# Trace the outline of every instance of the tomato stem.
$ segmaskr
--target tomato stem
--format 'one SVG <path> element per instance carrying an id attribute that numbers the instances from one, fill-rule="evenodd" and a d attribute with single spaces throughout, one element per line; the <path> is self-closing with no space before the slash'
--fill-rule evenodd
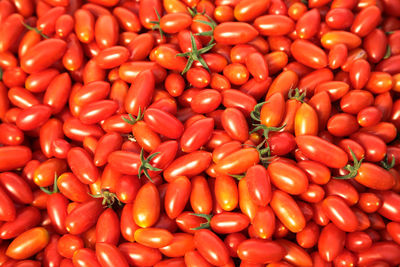
<path id="1" fill-rule="evenodd" d="M 386 54 L 385 52 L 384 59 L 385 59 L 389 58 L 391 55 L 391 49 L 390 45 L 387 45 Z"/>
<path id="2" fill-rule="evenodd" d="M 133 118 L 135 117 L 131 114 L 128 114 L 129 119 L 128 119 L 123 116 L 122 115 L 122 120 L 129 124 L 133 125 L 137 122 L 143 119 L 144 113 L 144 111 L 142 114 L 141 109 L 139 106 L 138 114 L 136 118 Z"/>
<path id="3" fill-rule="evenodd" d="M 49 39 L 50 38 L 46 35 L 40 30 L 34 27 L 29 26 L 29 25 L 22 21 L 23 26 L 29 30 L 35 31 L 37 33 L 45 39 Z"/>
<path id="4" fill-rule="evenodd" d="M 204 60 L 201 55 L 211 50 L 215 44 L 215 43 L 208 44 L 207 46 L 200 49 L 198 49 L 193 35 L 194 34 L 190 33 L 191 41 L 192 51 L 178 54 L 175 56 L 188 57 L 188 60 L 186 65 L 183 71 L 182 70 L 182 74 L 184 74 L 190 69 L 194 62 L 195 61 L 199 61 L 202 66 L 208 71 L 210 72 L 209 68 L 205 61 Z"/>
<path id="5" fill-rule="evenodd" d="M 260 115 L 261 109 L 264 104 L 268 102 L 269 101 L 264 101 L 266 102 L 263 102 L 256 104 L 250 114 L 251 118 L 256 121 L 260 122 Z"/>
<path id="6" fill-rule="evenodd" d="M 194 213 L 190 213 L 190 215 L 193 215 L 199 217 L 204 218 L 208 221 L 199 225 L 201 226 L 195 228 L 191 228 L 191 230 L 198 230 L 203 229 L 210 228 L 210 225 L 211 219 L 213 216 L 209 214 Z"/>
<path id="7" fill-rule="evenodd" d="M 41 190 L 47 194 L 52 195 L 50 194 L 58 193 L 58 188 L 57 183 L 58 177 L 56 173 L 54 175 L 53 189 L 51 191 L 48 189 L 43 187 L 39 187 Z"/>
<path id="8" fill-rule="evenodd" d="M 94 198 L 103 198 L 102 203 L 103 207 L 105 204 L 108 208 L 112 208 L 113 204 L 117 201 L 118 205 L 121 206 L 122 206 L 122 204 L 120 200 L 118 198 L 116 194 L 111 192 L 107 190 L 103 190 L 103 188 L 100 194 L 96 194 L 94 195 L 89 193 L 89 195 L 93 197 Z"/>
<path id="9" fill-rule="evenodd" d="M 152 159 L 160 153 L 161 152 L 157 152 L 152 154 L 147 157 L 147 159 L 144 158 L 144 152 L 143 147 L 140 153 L 140 158 L 141 164 L 138 171 L 138 177 L 141 178 L 141 173 L 143 172 L 148 179 L 153 183 L 154 183 L 150 176 L 148 172 L 148 170 L 153 171 L 162 171 L 162 169 L 157 168 L 153 166 L 149 163 Z"/>
<path id="10" fill-rule="evenodd" d="M 354 178 L 357 174 L 362 162 L 364 158 L 360 158 L 362 159 L 358 160 L 355 154 L 349 146 L 348 148 L 353 159 L 353 165 L 349 164 L 344 167 L 345 171 L 346 170 L 350 172 L 346 175 L 335 177 L 332 178 L 336 179 L 350 179 Z"/>
<path id="11" fill-rule="evenodd" d="M 391 162 L 389 164 L 389 160 L 386 154 L 384 158 L 380 163 L 381 163 L 381 164 L 384 169 L 388 170 L 394 167 L 395 163 L 395 156 L 392 156 Z"/>
<path id="12" fill-rule="evenodd" d="M 234 178 L 239 181 L 246 176 L 244 175 L 246 174 L 233 175 L 235 174 L 227 174 L 230 176 Z"/>
<path id="13" fill-rule="evenodd" d="M 163 39 L 165 34 L 161 28 L 160 25 L 160 21 L 161 17 L 156 8 L 154 8 L 154 10 L 156 14 L 158 20 L 156 21 L 151 21 L 149 22 L 155 24 L 152 27 L 153 30 L 159 30 L 159 31 L 161 38 L 162 39 Z"/>
<path id="14" fill-rule="evenodd" d="M 293 88 L 289 90 L 288 95 L 289 99 L 294 99 L 300 101 L 302 104 L 304 101 L 304 99 L 306 95 L 306 91 L 304 91 L 304 92 L 300 94 L 300 92 L 299 88 L 295 88 L 294 90 Z M 294 91 L 294 95 L 293 93 Z"/>

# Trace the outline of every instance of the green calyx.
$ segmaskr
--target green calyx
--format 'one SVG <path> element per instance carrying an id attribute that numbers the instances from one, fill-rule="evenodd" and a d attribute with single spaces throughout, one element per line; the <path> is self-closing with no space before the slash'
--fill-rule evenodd
<path id="1" fill-rule="evenodd" d="M 210 228 L 210 225 L 211 219 L 213 216 L 208 214 L 192 213 L 189 214 L 192 215 L 199 217 L 204 218 L 208 221 L 199 225 L 201 226 L 195 228 L 191 228 L 191 230 L 197 230 Z"/>
<path id="2" fill-rule="evenodd" d="M 0 82 L 2 80 L 3 76 L 3 70 L 0 66 Z"/>
<path id="3" fill-rule="evenodd" d="M 49 39 L 50 38 L 46 35 L 40 30 L 34 27 L 29 26 L 29 25 L 22 21 L 23 26 L 29 30 L 35 31 L 37 33 L 45 39 Z"/>
<path id="4" fill-rule="evenodd" d="M 386 154 L 384 158 L 381 162 L 380 161 L 382 167 L 387 170 L 388 170 L 394 167 L 395 165 L 395 158 L 393 155 L 391 160 L 389 163 L 389 160 Z"/>
<path id="5" fill-rule="evenodd" d="M 138 114 L 136 118 L 133 118 L 135 117 L 131 114 L 128 114 L 129 118 L 130 119 L 128 119 L 123 116 L 122 115 L 122 120 L 129 124 L 133 125 L 137 122 L 143 119 L 144 113 L 144 111 L 142 114 L 141 109 L 139 106 Z"/>
<path id="6" fill-rule="evenodd" d="M 147 159 L 144 158 L 144 152 L 143 147 L 140 154 L 140 158 L 141 164 L 138 170 L 138 177 L 141 178 L 142 171 L 148 179 L 152 182 L 153 182 L 148 172 L 148 170 L 153 171 L 162 171 L 162 169 L 157 168 L 151 165 L 150 162 L 153 158 L 159 154 L 161 152 L 157 152 L 152 154 L 147 157 Z"/>
<path id="7" fill-rule="evenodd" d="M 103 206 L 106 206 L 110 208 L 115 204 L 113 203 L 118 203 L 119 206 L 122 206 L 122 204 L 120 200 L 118 198 L 116 194 L 111 192 L 107 190 L 102 190 L 101 193 L 93 195 L 92 194 L 88 194 L 94 198 L 103 198 L 102 203 Z"/>
<path id="8" fill-rule="evenodd" d="M 164 38 L 165 34 L 163 30 L 161 29 L 160 24 L 161 17 L 156 8 L 154 8 L 155 14 L 156 12 L 157 20 L 158 21 L 151 21 L 149 22 L 155 24 L 152 26 L 152 30 L 159 30 L 160 35 L 162 39 Z"/>
<path id="9" fill-rule="evenodd" d="M 385 54 L 383 58 L 386 59 L 390 57 L 391 55 L 391 49 L 390 45 L 387 45 L 386 53 Z"/>
<path id="10" fill-rule="evenodd" d="M 56 173 L 54 175 L 53 189 L 51 190 L 48 189 L 44 187 L 39 187 L 42 191 L 49 195 L 54 194 L 59 192 L 57 184 L 58 177 Z"/>
<path id="11" fill-rule="evenodd" d="M 209 68 L 205 61 L 201 55 L 211 50 L 215 44 L 216 43 L 210 43 L 206 46 L 200 49 L 198 49 L 193 35 L 194 34 L 190 33 L 191 43 L 192 48 L 190 52 L 180 53 L 175 56 L 186 57 L 188 58 L 187 64 L 182 72 L 182 74 L 184 74 L 190 69 L 194 62 L 195 61 L 199 61 L 202 66 L 207 70 L 210 72 Z"/>
<path id="12" fill-rule="evenodd" d="M 305 91 L 302 93 L 301 94 L 299 88 L 295 88 L 294 90 L 293 88 L 289 90 L 288 95 L 289 99 L 292 99 L 300 101 L 302 104 L 304 101 L 304 99 L 306 95 L 306 91 Z"/>
<path id="13" fill-rule="evenodd" d="M 358 170 L 361 166 L 362 162 L 364 158 L 360 158 L 362 159 L 358 160 L 355 154 L 350 147 L 348 147 L 353 159 L 353 165 L 349 164 L 344 167 L 345 171 L 346 170 L 350 172 L 346 175 L 337 177 L 332 177 L 335 179 L 351 179 L 355 177 L 357 175 L 358 171 Z"/>
<path id="14" fill-rule="evenodd" d="M 250 117 L 255 121 L 261 122 L 260 121 L 260 114 L 262 106 L 268 102 L 269 101 L 264 101 L 266 102 L 263 102 L 256 104 L 250 114 Z"/>

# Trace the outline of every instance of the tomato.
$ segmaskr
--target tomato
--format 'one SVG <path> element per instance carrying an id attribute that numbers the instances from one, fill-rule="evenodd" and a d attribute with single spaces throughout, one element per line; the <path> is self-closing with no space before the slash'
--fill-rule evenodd
<path id="1" fill-rule="evenodd" d="M 238 255 L 241 260 L 245 261 L 249 261 L 253 263 L 264 264 L 274 262 L 281 260 L 285 256 L 286 252 L 285 248 L 281 245 L 276 242 L 272 241 L 267 241 L 255 239 L 249 239 L 242 242 L 238 247 Z M 269 253 L 264 253 L 265 251 L 269 251 Z"/>
<path id="2" fill-rule="evenodd" d="M 183 126 L 181 122 L 171 115 L 159 109 L 150 108 L 146 110 L 144 116 L 144 120 L 152 130 L 172 139 L 177 139 L 182 135 L 183 131 Z"/>
<path id="3" fill-rule="evenodd" d="M 394 242 L 388 241 L 378 242 L 374 243 L 371 247 L 363 251 L 358 254 L 358 264 L 369 264 L 377 261 L 382 260 L 392 265 L 400 264 L 400 260 L 398 252 L 400 251 L 400 246 Z"/>
<path id="4" fill-rule="evenodd" d="M 100 199 L 93 199 L 86 202 L 80 204 L 68 214 L 65 220 L 65 226 L 67 230 L 70 234 L 78 235 L 86 231 L 96 224 L 98 218 L 103 211 L 103 207 Z"/>
<path id="5" fill-rule="evenodd" d="M 283 94 L 279 92 L 277 92 L 269 97 L 265 104 L 262 105 L 260 113 L 260 123 L 268 127 L 274 127 L 279 126 L 284 116 L 285 112 L 285 106 L 284 102 L 285 102 Z"/>
<path id="6" fill-rule="evenodd" d="M 169 218 L 174 219 L 180 214 L 181 214 L 185 207 L 190 197 L 191 185 L 190 181 L 186 177 L 182 176 L 175 179 L 169 183 L 165 196 L 164 205 L 165 203 L 165 211 Z"/>
<path id="7" fill-rule="evenodd" d="M 237 185 L 233 177 L 222 175 L 217 177 L 215 181 L 215 197 L 217 202 L 223 210 L 227 211 L 231 211 L 235 209 L 237 207 L 238 203 L 238 192 Z"/>
<path id="8" fill-rule="evenodd" d="M 24 146 L 2 146 L 4 147 L 0 147 L 0 171 L 4 172 L 5 171 L 9 171 L 23 167 L 27 162 L 31 160 L 32 156 L 32 152 L 31 151 L 28 147 Z"/>
<path id="9" fill-rule="evenodd" d="M 297 136 L 296 139 L 297 145 L 307 158 L 324 164 L 329 167 L 335 168 L 339 168 L 344 167 L 347 163 L 348 158 L 347 157 L 346 152 L 337 146 L 319 137 L 315 136 L 305 135 Z"/>
<path id="10" fill-rule="evenodd" d="M 265 207 L 270 201 L 272 197 L 270 177 L 269 172 L 261 165 L 254 165 L 247 170 L 245 178 L 247 183 L 248 191 L 253 202 L 258 205 Z"/>
<path id="11" fill-rule="evenodd" d="M 253 20 L 267 11 L 270 5 L 270 1 L 251 1 L 247 0 L 245 1 L 239 1 L 236 6 L 235 4 L 234 11 L 234 17 L 239 21 L 253 21 Z"/>
<path id="12" fill-rule="evenodd" d="M 351 138 L 357 142 L 361 145 L 362 145 L 365 150 L 365 157 L 367 161 L 376 162 L 382 160 L 385 154 L 387 149 L 386 145 L 383 140 L 376 136 L 371 134 L 362 132 L 359 132 L 352 135 Z"/>
<path id="13" fill-rule="evenodd" d="M 96 253 L 97 259 L 99 262 L 101 266 L 118 266 L 125 267 L 129 266 L 127 261 L 123 254 L 122 253 L 115 245 L 104 243 L 96 243 Z"/>
<path id="14" fill-rule="evenodd" d="M 391 189 L 394 185 L 395 181 L 393 177 L 389 172 L 382 168 L 374 164 L 370 163 L 362 163 L 360 167 L 357 172 L 357 174 L 354 179 L 359 183 L 365 186 L 373 189 L 382 190 L 387 190 Z"/>
<path id="15" fill-rule="evenodd" d="M 296 233 L 301 231 L 304 229 L 306 222 L 304 216 L 299 207 L 292 197 L 286 193 L 279 190 L 277 190 L 272 193 L 272 199 L 270 205 L 276 215 L 283 224 L 291 231 Z"/>
<path id="16" fill-rule="evenodd" d="M 343 199 L 339 197 L 335 196 L 328 196 L 322 203 L 322 207 L 325 213 L 338 228 L 344 231 L 351 232 L 355 231 L 357 229 L 358 223 L 357 219 L 355 215 L 351 210 Z"/>
<path id="17" fill-rule="evenodd" d="M 318 10 L 314 8 L 303 14 L 298 20 L 296 24 L 296 32 L 299 38 L 304 39 L 309 39 L 315 35 L 318 31 L 319 30 L 318 23 L 319 25 L 321 19 L 320 14 Z"/>
<path id="18" fill-rule="evenodd" d="M 169 182 L 175 179 L 180 176 L 185 176 L 190 177 L 195 176 L 199 174 L 209 167 L 210 163 L 211 163 L 212 157 L 211 153 L 204 151 L 194 151 L 196 152 L 189 153 L 177 158 L 164 170 L 163 174 L 165 180 Z"/>
<path id="19" fill-rule="evenodd" d="M 351 27 L 351 31 L 361 37 L 363 37 L 367 35 L 378 25 L 381 19 L 381 13 L 380 9 L 376 6 L 372 5 L 363 9 L 360 13 L 355 16 L 353 23 Z"/>
<path id="20" fill-rule="evenodd" d="M 286 16 L 282 15 L 265 15 L 259 17 L 255 19 L 254 24 L 257 29 L 260 33 L 260 34 L 268 36 L 275 35 L 285 35 L 291 32 L 295 29 L 295 25 L 293 20 Z"/>
<path id="21" fill-rule="evenodd" d="M 63 195 L 72 201 L 80 202 L 84 202 L 89 200 L 91 198 L 89 194 L 89 188 L 78 179 L 74 174 L 70 173 L 63 173 L 62 175 L 58 177 L 57 182 L 57 187 Z"/>
<path id="22" fill-rule="evenodd" d="M 147 183 L 140 188 L 136 196 L 133 207 L 133 216 L 135 223 L 139 226 L 144 228 L 146 227 L 150 227 L 156 223 L 159 217 L 160 209 L 160 199 L 158 191 L 155 185 L 151 183 Z"/>
<path id="23" fill-rule="evenodd" d="M 193 152 L 197 150 L 205 144 L 210 138 L 212 134 L 214 127 L 214 120 L 211 118 L 206 118 L 193 123 L 190 127 L 186 128 L 182 135 L 180 142 L 181 147 L 183 151 L 188 153 Z"/>
<path id="24" fill-rule="evenodd" d="M 344 247 L 345 243 L 346 234 L 332 223 L 330 223 L 322 229 L 318 242 L 318 249 L 319 253 L 323 260 L 330 262 L 334 260 L 340 253 Z"/>
<path id="25" fill-rule="evenodd" d="M 198 252 L 193 250 L 194 251 L 187 251 L 189 252 L 185 253 L 184 258 L 186 266 L 191 267 L 197 266 L 206 267 L 211 267 L 212 265 L 207 262 Z"/>
<path id="26" fill-rule="evenodd" d="M 22 25 L 23 17 L 19 14 L 18 13 L 10 14 L 13 12 L 11 11 L 9 16 L 2 18 L 2 28 L 0 32 L 0 52 L 4 52 L 8 50 L 18 39 L 20 35 L 23 31 L 24 30 L 24 26 Z M 13 29 L 12 31 L 9 29 Z"/>
<path id="27" fill-rule="evenodd" d="M 254 27 L 247 23 L 241 22 L 225 22 L 220 24 L 215 27 L 214 32 L 214 37 L 217 42 L 221 44 L 228 44 L 233 45 L 237 44 L 246 43 L 253 40 L 258 35 L 258 31 Z"/>
<path id="28" fill-rule="evenodd" d="M 318 117 L 317 113 L 312 106 L 306 103 L 304 103 L 297 109 L 294 121 L 294 129 L 295 135 L 296 137 L 304 135 L 312 136 L 318 134 Z"/>
<path id="29" fill-rule="evenodd" d="M 400 195 L 394 192 L 390 191 L 380 191 L 378 194 L 382 201 L 382 205 L 378 211 L 381 215 L 388 219 L 392 221 L 399 222 L 398 216 L 400 211 L 400 208 L 398 204 L 398 200 L 400 199 Z"/>
<path id="30" fill-rule="evenodd" d="M 195 247 L 202 257 L 203 256 L 210 264 L 220 266 L 228 263 L 229 259 L 229 255 L 228 250 L 224 243 L 219 237 L 209 230 L 205 229 L 202 229 L 195 232 L 194 237 L 194 241 Z"/>
<path id="31" fill-rule="evenodd" d="M 301 169 L 294 165 L 287 163 L 279 161 L 272 161 L 269 165 L 267 170 L 271 179 L 272 184 L 281 190 L 292 195 L 298 195 L 303 193 L 307 190 L 308 184 L 308 180 L 306 175 Z"/>
<path id="32" fill-rule="evenodd" d="M 81 148 L 72 148 L 68 153 L 68 163 L 72 171 L 80 181 L 86 184 L 94 183 L 98 179 L 99 175 L 97 167 L 95 166 L 91 157 L 86 151 Z"/>
<path id="33" fill-rule="evenodd" d="M 259 207 L 256 212 L 254 218 L 252 222 L 253 228 L 255 232 L 258 237 L 263 239 L 267 239 L 271 237 L 275 230 L 276 225 L 275 220 L 275 216 L 273 211 L 270 207 L 266 206 L 268 207 Z"/>
<path id="34" fill-rule="evenodd" d="M 240 63 L 233 63 L 226 66 L 223 71 L 224 76 L 229 80 L 229 82 L 235 85 L 242 85 L 246 83 L 248 81 L 249 77 L 249 72 L 245 65 L 244 65 Z"/>
<path id="35" fill-rule="evenodd" d="M 30 229 L 34 227 L 39 224 L 41 217 L 40 213 L 38 209 L 33 207 L 27 207 L 20 210 L 16 216 L 14 221 L 4 223 L 0 228 L 0 235 L 2 239 L 8 239 L 13 238 L 18 236 L 25 231 Z"/>
<path id="36" fill-rule="evenodd" d="M 238 150 L 227 156 L 217 163 L 216 168 L 217 172 L 227 174 L 240 174 L 247 171 L 251 167 L 259 162 L 259 155 L 257 150 L 253 148 L 245 148 Z"/>
<path id="37" fill-rule="evenodd" d="M 38 252 L 45 248 L 49 241 L 49 235 L 46 229 L 42 227 L 35 227 L 37 228 L 32 228 L 26 231 L 21 234 L 10 243 L 6 251 L 6 255 L 11 258 L 19 260 L 29 258 L 34 255 Z"/>
<path id="38" fill-rule="evenodd" d="M 239 110 L 235 108 L 226 108 L 222 114 L 222 127 L 223 125 L 225 131 L 234 139 L 243 142 L 248 139 L 248 128 L 246 120 L 242 112 Z"/>

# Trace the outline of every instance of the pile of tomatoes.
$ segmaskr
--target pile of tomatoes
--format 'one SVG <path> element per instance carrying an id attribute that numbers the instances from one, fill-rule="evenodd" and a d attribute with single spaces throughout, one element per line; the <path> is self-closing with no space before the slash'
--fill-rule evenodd
<path id="1" fill-rule="evenodd" d="M 163 267 L 251 266 L 382 267 L 400 265 L 400 75 L 400 0 L 65 0 L 0 0 L 0 266 L 31 267 L 100 267 L 150 266 Z"/>

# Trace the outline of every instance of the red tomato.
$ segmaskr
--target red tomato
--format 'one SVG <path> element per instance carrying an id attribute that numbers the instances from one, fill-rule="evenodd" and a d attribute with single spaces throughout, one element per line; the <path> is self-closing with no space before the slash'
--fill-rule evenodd
<path id="1" fill-rule="evenodd" d="M 254 24 L 255 26 L 262 35 L 270 36 L 273 35 L 285 35 L 291 32 L 295 29 L 295 25 L 293 20 L 290 18 L 286 16 L 282 15 L 265 15 L 259 17 L 255 19 Z"/>
<path id="2" fill-rule="evenodd" d="M 228 263 L 229 259 L 230 259 L 227 247 L 219 237 L 209 230 L 205 229 L 200 230 L 196 231 L 194 237 L 194 241 L 195 247 L 202 257 L 203 256 L 210 264 L 220 266 Z"/>
<path id="3" fill-rule="evenodd" d="M 253 202 L 258 205 L 265 207 L 270 201 L 272 197 L 271 187 L 270 176 L 265 168 L 261 165 L 256 165 L 251 167 L 247 170 L 245 178 L 247 183 L 248 191 Z"/>
<path id="4" fill-rule="evenodd" d="M 228 44 L 232 45 L 237 44 L 246 43 L 253 40 L 258 34 L 257 30 L 254 27 L 247 23 L 241 22 L 225 22 L 218 25 L 214 30 L 214 37 L 217 42 L 221 44 Z"/>
<path id="5" fill-rule="evenodd" d="M 8 257 L 19 260 L 29 258 L 45 248 L 49 241 L 49 235 L 46 229 L 42 227 L 35 227 L 37 228 L 32 228 L 21 234 L 10 243 L 7 249 L 6 254 Z"/>
<path id="6" fill-rule="evenodd" d="M 285 256 L 286 252 L 285 248 L 276 242 L 272 241 L 267 241 L 255 239 L 249 239 L 242 242 L 238 247 L 238 255 L 241 260 L 250 262 L 258 264 L 263 264 L 280 261 L 284 256 Z M 264 253 L 265 251 L 269 251 L 269 253 Z"/>
<path id="7" fill-rule="evenodd" d="M 180 214 L 181 214 L 185 207 L 190 197 L 191 185 L 190 181 L 186 177 L 182 176 L 175 179 L 169 183 L 165 196 L 164 203 L 165 207 L 165 211 L 169 218 L 174 219 Z"/>
<path id="8" fill-rule="evenodd" d="M 96 243 L 96 253 L 97 259 L 99 262 L 101 266 L 105 266 L 109 267 L 114 266 L 128 267 L 129 266 L 127 261 L 125 257 L 122 253 L 115 245 L 104 243 Z"/>
<path id="9" fill-rule="evenodd" d="M 133 217 L 136 224 L 141 227 L 150 227 L 156 223 L 159 217 L 160 213 L 160 200 L 159 193 L 155 185 L 151 183 L 147 183 L 141 187 L 136 196 L 133 207 Z"/>
<path id="10" fill-rule="evenodd" d="M 89 229 L 96 224 L 98 218 L 103 211 L 103 207 L 100 199 L 92 199 L 79 205 L 68 214 L 65 220 L 65 226 L 68 232 L 71 234 L 77 235 L 87 231 Z"/>
<path id="11" fill-rule="evenodd" d="M 317 46 L 310 42 L 305 40 L 297 40 L 292 43 L 290 50 L 293 56 L 297 61 L 309 67 L 316 69 L 324 68 L 328 64 L 328 60 L 327 56 L 323 50 Z"/>
<path id="12" fill-rule="evenodd" d="M 86 184 L 94 183 L 98 179 L 99 175 L 97 167 L 94 165 L 93 160 L 89 154 L 85 150 L 81 148 L 72 148 L 68 153 L 68 163 L 72 171 L 80 181 Z"/>
<path id="13" fill-rule="evenodd" d="M 185 129 L 180 140 L 180 144 L 183 151 L 188 153 L 193 152 L 197 150 L 205 144 L 210 138 L 212 134 L 214 127 L 214 120 L 211 118 L 205 118 L 193 123 L 193 124 Z"/>
<path id="14" fill-rule="evenodd" d="M 336 196 L 328 196 L 322 203 L 322 207 L 324 212 L 335 225 L 340 229 L 344 231 L 351 232 L 355 231 L 358 226 L 358 221 L 354 213 L 348 206 L 345 201 L 341 198 Z"/>
<path id="15" fill-rule="evenodd" d="M 303 170 L 296 166 L 292 164 L 280 161 L 274 161 L 269 164 L 268 168 L 268 172 L 271 179 L 272 184 L 281 190 L 292 195 L 298 195 L 303 193 L 307 190 L 308 184 L 308 179 L 306 175 Z"/>
<path id="16" fill-rule="evenodd" d="M 5 171 L 9 171 L 23 167 L 27 162 L 31 160 L 32 156 L 32 152 L 31 151 L 28 147 L 24 146 L 2 146 L 4 147 L 0 147 L 0 171 L 4 172 Z"/>
<path id="17" fill-rule="evenodd" d="M 340 253 L 344 247 L 345 243 L 346 234 L 332 223 L 330 223 L 324 227 L 321 232 L 318 242 L 318 249 L 319 253 L 323 260 L 330 262 L 334 260 Z"/>

